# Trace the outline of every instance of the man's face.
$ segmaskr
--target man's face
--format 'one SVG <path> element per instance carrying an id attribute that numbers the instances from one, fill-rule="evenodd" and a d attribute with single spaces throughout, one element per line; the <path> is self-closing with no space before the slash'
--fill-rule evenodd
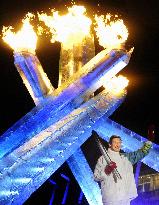
<path id="1" fill-rule="evenodd" d="M 121 148 L 121 140 L 119 138 L 115 138 L 113 139 L 111 144 L 109 144 L 110 149 L 116 152 L 119 152 Z"/>

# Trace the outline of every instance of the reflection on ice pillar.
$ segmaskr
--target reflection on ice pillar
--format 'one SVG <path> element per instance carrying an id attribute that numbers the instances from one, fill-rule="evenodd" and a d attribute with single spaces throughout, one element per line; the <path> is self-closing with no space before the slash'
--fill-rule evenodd
<path id="1" fill-rule="evenodd" d="M 94 65 L 94 58 L 89 65 L 83 67 L 90 71 L 85 75 L 83 71 L 81 77 L 77 80 L 69 87 L 62 91 L 59 96 L 54 99 L 51 99 L 51 105 L 48 110 L 47 101 L 43 108 L 43 112 L 37 110 L 36 117 L 29 114 L 26 122 L 23 122 L 23 128 L 26 128 L 24 134 L 28 133 L 26 141 L 22 140 L 23 142 L 19 148 L 13 147 L 16 149 L 3 160 L 8 159 L 11 165 L 6 168 L 10 170 L 15 162 L 19 166 L 14 170 L 10 176 L 3 177 L 2 181 L 4 186 L 1 190 L 6 189 L 8 190 L 15 189 L 14 180 L 18 183 L 20 182 L 19 175 L 24 183 L 16 184 L 18 190 L 16 193 L 8 192 L 7 197 L 1 196 L 2 201 L 8 203 L 11 199 L 16 205 L 20 201 L 24 201 L 29 195 L 32 192 L 40 186 L 56 169 L 60 167 L 62 162 L 63 162 L 71 156 L 91 134 L 92 125 L 95 121 L 93 120 L 101 117 L 105 113 L 109 114 L 117 108 L 115 104 L 121 104 L 115 100 L 120 100 L 121 96 L 114 96 L 116 99 L 109 93 L 103 93 L 103 99 L 100 97 L 99 99 L 95 98 L 91 99 L 86 103 L 86 107 L 82 107 L 75 109 L 72 104 L 73 100 L 78 100 L 79 96 L 83 94 L 93 86 L 97 88 L 96 82 L 107 73 L 111 73 L 111 69 L 117 69 L 115 72 L 119 71 L 119 65 L 122 61 L 122 66 L 126 66 L 125 58 L 129 56 L 123 51 L 112 51 L 110 55 L 105 53 L 105 50 L 101 57 L 102 60 L 96 57 L 100 62 Z M 88 201 L 92 204 L 100 203 L 101 194 L 92 194 L 99 187 L 95 187 L 93 178 L 90 177 L 92 173 L 89 173 L 87 178 L 89 178 L 89 183 L 84 181 L 80 183 Z M 53 159 L 57 160 L 55 164 L 51 163 L 51 168 L 48 167 L 49 159 L 44 159 L 46 156 L 46 150 L 44 144 L 40 142 L 41 138 L 43 142 L 48 140 L 50 142 L 49 146 L 51 147 L 51 157 L 53 154 L 53 150 L 55 151 Z M 84 156 L 80 152 L 80 156 L 77 161 L 74 159 L 70 162 L 76 161 L 76 166 L 85 160 Z M 26 171 L 26 166 L 28 169 L 30 165 L 30 170 L 34 169 L 34 171 L 41 170 L 41 174 L 37 176 L 33 175 L 33 172 Z M 72 138 L 80 139 L 74 146 L 76 145 L 76 147 L 65 150 L 67 148 L 72 145 Z M 49 132 L 45 132 L 43 124 L 47 121 L 48 123 L 45 128 L 50 125 Z M 14 156 L 18 156 L 21 158 L 21 153 L 23 154 L 23 158 L 21 160 L 15 161 Z M 68 114 L 73 110 L 77 120 L 72 119 L 72 114 Z M 36 146 L 30 142 L 34 141 L 34 140 L 42 146 Z M 84 176 L 84 173 L 78 167 L 79 175 Z M 5 176 L 6 171 L 5 162 L 2 167 Z M 28 152 L 30 157 L 30 161 L 25 161 L 24 158 L 28 156 Z M 61 154 L 65 152 L 65 156 L 57 156 L 60 150 Z M 61 136 L 64 137 L 59 141 L 54 139 Z M 16 126 L 17 132 L 24 130 Z M 37 155 L 38 155 L 39 160 L 40 154 L 42 162 L 37 161 Z M 70 126 L 68 131 L 67 128 L 68 124 L 68 120 L 70 120 Z M 27 125 L 29 120 L 30 125 L 34 124 L 33 128 Z M 63 122 L 62 116 L 68 115 Z M 57 124 L 63 127 L 57 130 Z M 24 197 L 24 190 L 24 186 L 27 190 Z M 7 180 L 11 183 L 5 186 Z M 78 117 L 78 111 L 82 114 Z M 71 143 L 67 143 L 67 140 L 71 140 Z M 34 151 L 38 154 L 34 157 Z M 60 144 L 62 139 L 65 143 Z M 40 129 L 38 134 L 36 129 Z M 60 132 L 60 136 L 55 135 Z M 87 185 L 87 189 L 83 188 Z M 60 116 L 60 118 L 56 119 L 55 118 Z M 82 140 L 82 135 L 85 137 Z M 67 129 L 67 136 L 65 135 Z M 35 91 L 36 89 L 36 82 L 35 85 Z M 20 123 L 17 124 L 21 127 Z M 93 71 L 91 73 L 91 67 Z M 79 103 L 77 107 L 81 105 Z M 46 137 L 46 140 L 42 139 Z M 24 146 L 26 142 L 27 146 Z M 27 182 L 27 186 L 24 184 Z M 113 70 L 113 75 L 115 74 Z M 37 167 L 33 166 L 37 165 Z"/>
<path id="2" fill-rule="evenodd" d="M 68 164 L 71 169 L 71 170 L 83 192 L 89 204 L 96 205 L 102 205 L 102 202 L 100 190 L 98 185 L 94 180 L 93 173 L 91 169 L 88 164 L 87 160 L 86 160 L 84 155 L 81 149 L 78 149 L 73 156 L 73 157 L 71 156 L 67 161 Z"/>
<path id="3" fill-rule="evenodd" d="M 50 205 L 52 205 L 54 200 L 55 193 L 56 187 L 56 182 L 52 181 L 54 180 L 49 180 L 49 182 L 53 185 L 53 189 L 51 197 L 49 204 Z"/>
<path id="4" fill-rule="evenodd" d="M 55 125 L 54 123 L 47 129 L 40 132 L 39 135 L 35 136 L 19 147 L 16 147 L 12 152 L 7 154 L 0 162 L 0 171 L 1 175 L 0 182 L 0 205 L 10 205 L 10 202 L 15 205 L 23 203 L 26 199 L 30 197 L 31 193 L 37 189 L 80 147 L 88 138 L 91 135 L 93 124 L 98 120 L 106 113 L 109 118 L 110 113 L 115 110 L 122 102 L 125 95 L 124 91 L 121 95 L 113 95 L 110 93 L 105 92 L 96 96 L 88 102 L 84 104 L 77 109 L 72 112 L 61 120 Z M 90 195 L 92 194 L 92 188 L 90 194 L 88 194 L 92 201 L 96 201 L 97 196 Z M 38 139 L 38 144 L 32 143 L 33 138 L 37 142 Z M 92 199 L 93 196 L 96 199 Z"/>
<path id="5" fill-rule="evenodd" d="M 34 55 L 30 53 L 23 52 L 21 53 L 15 53 L 14 57 L 15 59 L 15 64 L 20 75 L 29 92 L 35 103 L 35 104 L 39 104 L 43 99 L 45 99 L 53 89 L 53 88 L 49 80 L 44 72 L 42 67 L 37 57 Z M 72 49 L 66 50 L 64 49 L 62 44 L 61 54 L 60 67 L 60 72 L 59 85 L 65 81 L 77 71 L 94 56 L 94 43 L 89 38 L 89 42 L 91 41 L 92 45 L 90 49 L 89 48 L 90 53 L 88 57 L 88 55 L 82 56 L 84 53 L 83 51 L 87 49 L 88 51 L 88 43 L 80 46 L 81 45 L 73 45 Z M 62 204 L 65 204 L 68 192 L 69 185 L 70 180 L 66 180 L 68 181 L 62 202 Z M 55 186 L 54 187 L 54 188 L 50 202 L 50 204 L 52 204 L 54 199 L 55 190 Z M 71 61 L 73 63 L 73 67 L 70 64 Z M 74 157 L 72 155 L 72 161 L 74 161 Z M 83 59 L 83 57 L 87 57 L 87 59 Z M 88 42 L 88 39 L 85 39 L 86 42 Z M 64 177 L 65 179 L 67 178 L 62 175 L 60 176 Z M 72 71 L 71 68 L 73 68 L 74 69 Z M 56 185 L 55 183 L 53 184 Z"/>
<path id="6" fill-rule="evenodd" d="M 62 176 L 67 182 L 64 194 L 62 201 L 61 205 L 62 203 L 62 205 L 66 204 L 67 197 L 70 184 L 70 178 L 63 174 L 61 174 L 61 178 Z"/>
<path id="7" fill-rule="evenodd" d="M 82 204 L 83 195 L 84 195 L 82 191 L 81 190 L 78 200 L 78 204 Z"/>
<path id="8" fill-rule="evenodd" d="M 83 66 L 84 72 L 78 72 L 74 80 L 72 78 L 71 84 L 64 89 L 64 86 L 60 86 L 55 92 L 57 96 L 52 98 L 52 97 L 48 98 L 40 105 L 34 108 L 31 112 L 26 115 L 8 130 L 3 135 L 0 139 L 0 146 L 5 142 L 5 146 L 1 146 L 2 148 L 0 151 L 0 157 L 2 157 L 8 152 L 9 152 L 17 146 L 18 146 L 26 140 L 30 139 L 37 134 L 41 132 L 49 126 L 57 122 L 72 111 L 79 107 L 83 101 L 83 96 L 89 91 L 97 89 L 102 85 L 101 78 L 108 78 L 111 76 L 116 74 L 120 70 L 127 65 L 128 61 L 130 57 L 129 53 L 128 53 L 123 50 L 113 50 L 109 53 L 105 50 L 103 50 L 92 59 L 87 64 Z"/>
<path id="9" fill-rule="evenodd" d="M 14 55 L 14 63 L 26 87 L 30 94 L 36 105 L 44 99 L 51 94 L 54 89 L 51 83 L 43 69 L 41 64 L 36 55 L 33 54 L 28 52 L 15 52 Z"/>

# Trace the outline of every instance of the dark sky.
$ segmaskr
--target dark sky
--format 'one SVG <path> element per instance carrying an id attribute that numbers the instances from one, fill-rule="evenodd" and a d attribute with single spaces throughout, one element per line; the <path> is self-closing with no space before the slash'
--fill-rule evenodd
<path id="1" fill-rule="evenodd" d="M 124 102 L 120 107 L 110 118 L 131 130 L 146 137 L 149 124 L 153 123 L 156 127 L 156 137 L 155 141 L 159 144 L 159 111 L 158 107 L 159 103 L 158 97 L 159 83 L 159 54 L 158 50 L 159 42 L 158 38 L 159 34 L 159 5 L 156 0 L 146 1 L 148 0 L 107 0 L 95 1 L 92 0 L 85 3 L 87 1 L 76 1 L 77 3 L 86 6 L 88 14 L 90 15 L 94 13 L 105 14 L 109 12 L 112 14 L 118 14 L 124 21 L 129 31 L 129 37 L 126 45 L 127 47 L 134 46 L 134 51 L 127 67 L 125 67 L 121 73 L 129 79 L 128 93 Z M 19 119 L 33 108 L 34 104 L 19 75 L 14 65 L 13 51 L 0 39 L 0 84 L 1 98 L 0 115 L 0 135 L 4 132 Z M 65 4 L 70 5 L 69 1 L 59 1 L 21 0 L 7 1 L 1 0 L 0 17 L 0 29 L 2 30 L 2 25 L 17 27 L 20 25 L 22 19 L 27 12 L 48 11 L 48 8 L 52 8 L 54 7 L 58 10 L 66 10 Z M 37 55 L 44 69 L 54 86 L 57 87 L 58 66 L 60 47 L 60 43 L 50 44 L 48 39 L 40 39 L 37 48 Z M 96 53 L 98 53 L 102 48 L 96 43 Z M 97 6 L 98 2 L 100 6 Z"/>

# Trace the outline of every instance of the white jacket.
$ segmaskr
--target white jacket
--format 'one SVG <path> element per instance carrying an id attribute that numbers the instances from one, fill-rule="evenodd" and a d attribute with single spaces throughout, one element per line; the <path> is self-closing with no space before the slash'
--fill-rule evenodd
<path id="1" fill-rule="evenodd" d="M 101 183 L 101 188 L 103 203 L 107 203 L 124 200 L 130 199 L 130 200 L 137 197 L 137 192 L 134 177 L 133 171 L 133 167 L 131 163 L 126 156 L 122 155 L 118 152 L 115 152 L 110 149 L 108 149 L 108 153 L 112 161 L 116 162 L 118 172 L 119 172 L 122 178 L 123 179 L 117 179 L 117 182 L 114 181 L 113 174 L 107 175 L 105 174 L 104 170 L 107 164 L 103 156 L 99 158 L 95 168 L 94 175 L 96 181 L 100 181 Z"/>

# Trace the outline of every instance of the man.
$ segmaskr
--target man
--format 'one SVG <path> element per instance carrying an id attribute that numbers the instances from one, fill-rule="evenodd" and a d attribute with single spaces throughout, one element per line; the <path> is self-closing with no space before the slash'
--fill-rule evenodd
<path id="1" fill-rule="evenodd" d="M 110 157 L 111 161 L 110 163 L 107 163 L 103 155 L 99 158 L 95 168 L 94 173 L 95 180 L 100 182 L 101 184 L 101 189 L 102 195 L 103 205 L 130 205 L 130 201 L 135 198 L 137 197 L 137 191 L 134 178 L 133 169 L 133 165 L 139 161 L 147 155 L 152 145 L 153 144 L 149 141 L 144 144 L 142 148 L 134 152 L 128 153 L 120 153 L 121 145 L 122 142 L 120 137 L 115 135 L 114 135 L 110 137 L 109 144 L 108 153 Z M 121 177 L 121 179 L 118 177 L 116 181 L 113 173 L 117 171 Z"/>

